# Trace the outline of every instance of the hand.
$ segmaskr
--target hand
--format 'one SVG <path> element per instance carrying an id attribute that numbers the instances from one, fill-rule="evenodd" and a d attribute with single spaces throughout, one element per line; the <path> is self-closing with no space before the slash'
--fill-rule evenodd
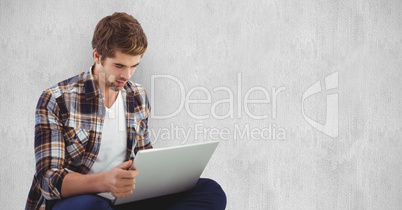
<path id="1" fill-rule="evenodd" d="M 131 194 L 135 188 L 135 178 L 138 174 L 138 170 L 127 170 L 132 164 L 132 160 L 130 160 L 120 164 L 114 168 L 110 171 L 106 173 L 105 179 L 107 188 L 110 193 L 115 197 L 124 197 Z"/>

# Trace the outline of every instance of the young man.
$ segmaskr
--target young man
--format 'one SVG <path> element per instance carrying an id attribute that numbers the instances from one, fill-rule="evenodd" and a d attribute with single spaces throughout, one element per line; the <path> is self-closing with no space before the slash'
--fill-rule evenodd
<path id="1" fill-rule="evenodd" d="M 135 18 L 125 13 L 115 13 L 104 18 L 98 23 L 94 32 L 92 43 L 94 64 L 89 70 L 71 78 L 63 81 L 43 92 L 37 104 L 35 119 L 35 147 L 36 171 L 26 205 L 26 209 L 38 209 L 45 200 L 46 209 L 162 209 L 224 209 L 226 205 L 226 196 L 220 186 L 212 180 L 206 179 L 200 179 L 194 189 L 186 192 L 126 204 L 119 206 L 112 206 L 108 200 L 95 194 L 103 192 L 110 192 L 116 197 L 123 197 L 132 193 L 135 189 L 135 178 L 139 173 L 135 170 L 127 170 L 132 164 L 130 157 L 131 153 L 139 150 L 153 148 L 150 142 L 147 122 L 150 111 L 150 105 L 144 88 L 140 85 L 129 81 L 147 48 L 147 39 L 140 25 Z"/>

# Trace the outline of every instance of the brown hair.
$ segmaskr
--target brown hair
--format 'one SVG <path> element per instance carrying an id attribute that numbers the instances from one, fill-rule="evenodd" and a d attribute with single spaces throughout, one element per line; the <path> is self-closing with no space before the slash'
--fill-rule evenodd
<path id="1" fill-rule="evenodd" d="M 94 32 L 92 42 L 92 48 L 97 50 L 98 53 L 102 56 L 101 60 L 103 61 L 106 57 L 113 58 L 116 51 L 120 51 L 123 53 L 131 55 L 142 55 L 146 51 L 147 45 L 147 39 L 145 34 L 141 26 L 137 20 L 132 16 L 125 13 L 117 13 L 117 12 L 112 15 L 104 17 L 97 25 Z"/>

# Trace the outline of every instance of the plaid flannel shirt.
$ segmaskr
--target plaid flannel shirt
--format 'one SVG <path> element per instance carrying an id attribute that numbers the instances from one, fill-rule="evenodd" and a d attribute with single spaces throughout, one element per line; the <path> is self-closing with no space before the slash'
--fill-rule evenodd
<path id="1" fill-rule="evenodd" d="M 38 209 L 46 198 L 48 200 L 60 199 L 62 182 L 69 170 L 83 174 L 87 174 L 97 158 L 101 142 L 102 130 L 105 114 L 104 97 L 100 90 L 90 68 L 90 70 L 63 81 L 43 92 L 37 104 L 35 116 L 35 147 L 36 171 L 28 197 L 25 209 Z M 127 130 L 127 147 L 126 158 L 129 159 L 134 141 L 138 141 L 135 151 L 152 148 L 149 137 L 148 124 L 148 118 L 150 111 L 150 105 L 145 90 L 141 85 L 128 81 L 121 91 L 125 103 L 125 111 Z"/>

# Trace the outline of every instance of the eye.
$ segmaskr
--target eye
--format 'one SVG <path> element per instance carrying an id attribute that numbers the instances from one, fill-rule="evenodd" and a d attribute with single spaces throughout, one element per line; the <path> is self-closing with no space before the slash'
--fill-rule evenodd
<path id="1" fill-rule="evenodd" d="M 124 66 L 117 64 L 114 66 L 117 68 L 122 68 Z"/>

